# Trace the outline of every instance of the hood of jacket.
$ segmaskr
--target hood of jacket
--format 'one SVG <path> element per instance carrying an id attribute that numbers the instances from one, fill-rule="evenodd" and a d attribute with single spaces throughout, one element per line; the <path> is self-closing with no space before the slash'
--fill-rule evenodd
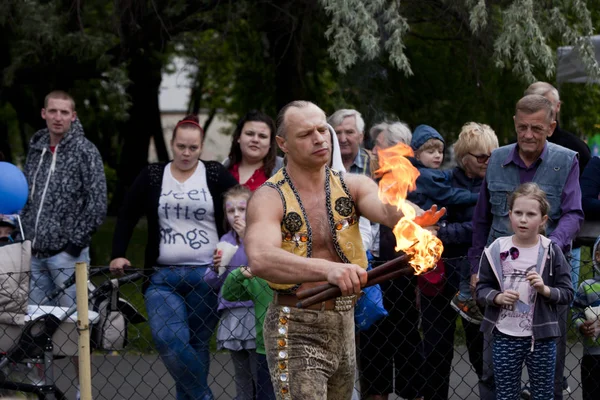
<path id="1" fill-rule="evenodd" d="M 420 125 L 415 128 L 412 135 L 411 146 L 414 152 L 417 150 L 430 139 L 435 139 L 440 140 L 443 144 L 445 149 L 445 141 L 441 134 L 437 130 L 432 127 L 428 125 Z"/>
<path id="2" fill-rule="evenodd" d="M 329 124 L 327 124 L 332 139 L 332 143 L 331 158 L 330 167 L 335 170 L 342 172 L 346 172 L 341 156 L 341 152 L 338 139 L 337 140 L 337 135 L 333 127 Z"/>
<path id="3" fill-rule="evenodd" d="M 59 142 L 59 146 L 64 148 L 64 147 L 68 146 L 73 142 L 79 137 L 84 137 L 84 132 L 83 127 L 79 119 L 77 117 L 71 124 L 71 126 L 69 130 Z M 46 148 L 50 145 L 50 133 L 47 127 L 40 130 L 35 133 L 30 141 L 30 149 L 35 149 L 41 151 Z"/>

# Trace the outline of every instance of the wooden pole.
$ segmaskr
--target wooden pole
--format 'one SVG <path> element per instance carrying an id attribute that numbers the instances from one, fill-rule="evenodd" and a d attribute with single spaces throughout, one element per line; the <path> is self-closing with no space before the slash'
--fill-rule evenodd
<path id="1" fill-rule="evenodd" d="M 91 361 L 90 338 L 90 326 L 88 312 L 88 272 L 87 263 L 83 262 L 76 262 L 76 289 L 77 311 L 77 326 L 79 334 L 79 373 L 80 395 L 80 400 L 91 400 Z"/>

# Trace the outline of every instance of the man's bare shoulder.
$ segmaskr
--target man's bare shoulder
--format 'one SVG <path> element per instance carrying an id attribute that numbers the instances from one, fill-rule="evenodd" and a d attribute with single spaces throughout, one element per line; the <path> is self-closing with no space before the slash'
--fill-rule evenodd
<path id="1" fill-rule="evenodd" d="M 278 190 L 271 186 L 266 185 L 262 185 L 256 190 L 254 192 L 251 197 L 251 201 L 266 201 L 270 200 L 273 201 L 277 200 L 277 201 L 281 202 L 281 198 L 278 192 Z"/>
<path id="2" fill-rule="evenodd" d="M 373 183 L 375 182 L 369 177 L 365 175 L 345 172 L 341 174 L 345 182 L 349 184 L 357 185 Z"/>
<path id="3" fill-rule="evenodd" d="M 270 186 L 265 186 L 263 185 L 254 192 L 251 197 L 248 206 L 248 212 L 257 213 L 263 216 L 267 215 L 272 216 L 278 216 L 282 219 L 283 206 L 280 194 L 276 189 Z"/>
<path id="4" fill-rule="evenodd" d="M 354 197 L 358 195 L 365 190 L 369 191 L 376 190 L 377 184 L 369 177 L 361 174 L 343 173 L 342 175 L 343 179 L 351 194 Z"/>

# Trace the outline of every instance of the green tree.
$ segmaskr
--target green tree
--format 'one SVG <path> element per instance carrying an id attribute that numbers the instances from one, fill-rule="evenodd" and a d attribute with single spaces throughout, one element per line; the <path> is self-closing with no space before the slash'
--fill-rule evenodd
<path id="1" fill-rule="evenodd" d="M 324 12 L 315 1 L 287 1 L 238 2 L 228 13 L 229 24 L 225 27 L 208 31 L 203 34 L 188 31 L 178 43 L 183 46 L 177 51 L 179 55 L 187 58 L 196 69 L 194 76 L 196 86 L 193 91 L 191 110 L 200 104 L 212 111 L 214 107 L 221 108 L 236 118 L 252 109 L 260 109 L 274 116 L 281 107 L 290 101 L 300 98 L 315 101 L 326 109 L 333 109 L 342 99 L 331 95 L 336 92 L 338 72 L 326 53 L 327 42 L 324 34 L 327 20 Z"/>
<path id="2" fill-rule="evenodd" d="M 318 0 L 274 0 L 220 2 L 215 0 L 129 0 L 116 2 L 68 0 L 11 0 L 0 3 L 0 67 L 3 73 L 0 88 L 0 150 L 14 159 L 15 142 L 26 145 L 29 135 L 43 124 L 38 115 L 45 93 L 58 87 L 69 91 L 79 100 L 78 110 L 89 136 L 98 146 L 109 167 L 117 169 L 118 189 L 111 209 L 116 211 L 125 192 L 147 160 L 148 143 L 154 138 L 160 159 L 168 157 L 162 135 L 158 97 L 162 73 L 173 54 L 185 57 L 194 70 L 190 112 L 205 108 L 212 113 L 221 108 L 237 117 L 253 107 L 274 115 L 285 103 L 297 99 L 313 100 L 329 113 L 344 106 L 359 109 L 371 123 L 384 118 L 400 118 L 414 125 L 429 122 L 452 140 L 464 122 L 472 119 L 491 124 L 504 142 L 513 138 L 512 108 L 528 82 L 537 79 L 553 80 L 555 47 L 562 44 L 575 44 L 582 51 L 592 77 L 599 72 L 583 36 L 591 34 L 598 11 L 582 0 L 535 1 L 531 0 Z M 587 117 L 571 117 L 572 112 L 588 90 L 565 90 L 563 115 L 567 129 L 571 121 L 584 132 L 592 125 L 594 103 L 590 103 Z"/>
<path id="3" fill-rule="evenodd" d="M 497 67 L 508 68 L 528 82 L 536 81 L 536 69 L 543 70 L 545 77 L 551 77 L 555 69 L 555 57 L 551 42 L 557 39 L 573 45 L 580 51 L 585 66 L 591 76 L 600 77 L 600 70 L 589 38 L 594 32 L 591 13 L 585 0 L 557 0 L 553 1 L 527 0 L 438 0 L 416 1 L 382 0 L 319 0 L 332 19 L 326 34 L 331 41 L 329 52 L 341 71 L 345 71 L 359 60 L 373 60 L 385 51 L 391 64 L 408 75 L 413 75 L 410 59 L 406 53 L 406 37 L 417 23 L 439 17 L 438 24 L 443 27 L 449 21 L 455 21 L 469 35 L 483 43 L 491 40 L 493 44 L 493 59 Z M 425 9 L 429 10 L 429 15 L 418 12 Z"/>
<path id="4" fill-rule="evenodd" d="M 585 2 L 471 1 L 321 1 L 331 18 L 327 33 L 330 40 L 329 53 L 335 60 L 338 68 L 345 71 L 339 82 L 339 95 L 344 99 L 343 104 L 356 108 L 364 114 L 368 123 L 397 118 L 408 122 L 411 127 L 424 123 L 434 126 L 451 142 L 466 121 L 486 122 L 494 128 L 502 144 L 514 140 L 513 106 L 533 79 L 553 81 L 555 54 L 556 47 L 567 39 L 589 31 L 590 21 L 598 21 L 597 10 L 586 14 Z M 578 104 L 589 88 L 563 95 L 572 104 Z M 572 107 L 563 110 L 563 120 L 569 121 L 568 113 L 577 112 Z M 522 16 L 514 11 L 517 6 L 522 7 Z M 590 114 L 577 120 L 586 119 L 588 125 L 591 118 Z M 536 43 L 527 42 L 535 34 Z M 591 74 L 598 66 L 591 65 Z M 501 50 L 513 46 L 511 51 Z"/>
<path id="5" fill-rule="evenodd" d="M 26 154 L 30 133 L 43 126 L 40 114 L 44 96 L 53 89 L 69 90 L 77 99 L 88 99 L 101 98 L 117 84 L 119 66 L 110 66 L 110 54 L 106 53 L 115 42 L 116 36 L 108 30 L 97 27 L 92 32 L 85 28 L 91 20 L 106 19 L 110 13 L 110 8 L 98 2 L 88 4 L 89 13 L 82 14 L 77 2 L 55 0 L 51 1 L 8 1 L 0 3 L 0 68 L 3 72 L 0 84 L 0 109 L 6 110 L 11 119 L 4 119 L 0 131 L 0 142 L 4 144 L 14 142 L 6 139 L 10 135 L 18 135 L 24 149 L 16 149 L 15 156 Z M 121 104 L 126 106 L 125 98 L 117 93 L 110 95 L 113 101 L 106 104 L 117 110 Z M 79 104 L 78 112 L 83 116 L 87 116 L 84 104 Z M 3 148 L 12 160 L 13 148 Z M 92 140 L 98 140 L 90 130 Z"/>

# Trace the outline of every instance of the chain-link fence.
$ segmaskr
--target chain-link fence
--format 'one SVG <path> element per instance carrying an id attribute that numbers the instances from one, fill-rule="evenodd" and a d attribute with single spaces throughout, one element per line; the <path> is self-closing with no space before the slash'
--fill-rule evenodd
<path id="1" fill-rule="evenodd" d="M 245 277 L 243 270 L 230 268 L 223 276 L 207 268 L 177 267 L 131 274 L 117 282 L 105 269 L 92 268 L 89 288 L 92 347 L 92 390 L 94 399 L 158 399 L 175 398 L 177 390 L 211 393 L 217 399 L 257 399 L 272 398 L 273 394 L 267 370 L 259 325 L 272 293 L 259 279 Z M 479 399 L 478 377 L 482 372 L 483 341 L 477 324 L 467 322 L 449 305 L 457 289 L 451 284 L 436 287 L 433 295 L 414 277 L 406 277 L 382 284 L 383 305 L 389 315 L 380 319 L 367 329 L 356 329 L 357 366 L 354 399 L 365 398 L 369 395 L 391 393 L 390 398 L 426 398 Z M 0 305 L 0 350 L 2 354 L 0 380 L 0 394 L 36 397 L 40 394 L 53 392 L 57 398 L 76 399 L 78 374 L 73 357 L 77 354 L 77 337 L 76 318 L 67 307 L 25 305 L 30 273 L 7 272 L 0 275 L 1 286 Z M 565 383 L 565 398 L 582 399 L 581 378 L 582 338 L 571 319 L 571 311 L 568 320 L 567 346 L 564 371 Z M 581 261 L 580 282 L 593 276 L 592 264 L 587 250 Z M 59 291 L 49 294 L 48 304 L 54 304 L 63 293 Z M 44 333 L 50 333 L 52 347 L 44 338 Z M 524 371 L 523 387 L 528 380 Z M 454 260 L 445 259 L 446 266 Z M 213 273 L 212 281 L 205 275 Z"/>

